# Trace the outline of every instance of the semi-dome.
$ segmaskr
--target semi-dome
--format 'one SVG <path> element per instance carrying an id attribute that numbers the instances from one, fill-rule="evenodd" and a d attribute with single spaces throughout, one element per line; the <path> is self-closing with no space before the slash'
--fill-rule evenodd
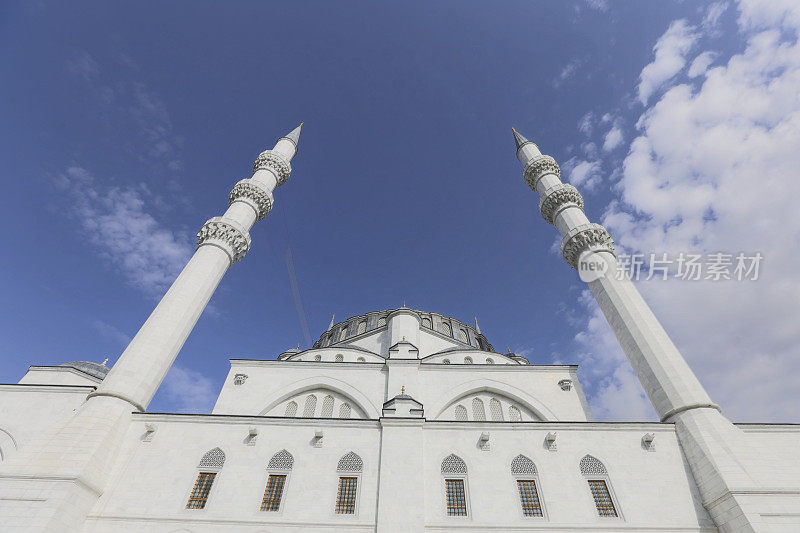
<path id="1" fill-rule="evenodd" d="M 433 312 L 406 308 L 402 308 L 368 312 L 363 315 L 354 316 L 333 325 L 314 343 L 313 348 L 321 348 L 347 345 L 363 336 L 367 336 L 381 329 L 386 328 L 389 316 L 399 312 L 414 313 L 418 318 L 420 331 L 442 337 L 458 346 L 463 346 L 466 350 L 470 347 L 490 352 L 494 351 L 492 346 L 476 327 L 464 323 L 457 319 Z"/>
<path id="2" fill-rule="evenodd" d="M 73 362 L 64 363 L 57 366 L 73 368 L 101 380 L 107 375 L 110 369 L 103 364 L 87 361 L 71 361 Z"/>

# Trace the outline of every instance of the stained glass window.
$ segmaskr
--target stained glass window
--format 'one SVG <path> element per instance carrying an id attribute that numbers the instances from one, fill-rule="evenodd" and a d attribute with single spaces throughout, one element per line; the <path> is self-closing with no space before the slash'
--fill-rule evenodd
<path id="1" fill-rule="evenodd" d="M 286 477 L 285 475 L 270 475 L 268 479 L 267 485 L 261 506 L 261 511 L 278 511 L 280 507 L 280 503 L 285 483 Z"/>
<path id="2" fill-rule="evenodd" d="M 447 513 L 450 516 L 467 516 L 466 502 L 463 479 L 446 479 Z"/>
<path id="3" fill-rule="evenodd" d="M 598 512 L 600 516 L 613 517 L 618 516 L 606 483 L 604 480 L 588 480 L 588 481 Z"/>
<path id="4" fill-rule="evenodd" d="M 210 490 L 216 475 L 216 473 L 208 473 L 200 472 L 198 476 L 197 480 L 186 506 L 187 509 L 203 509 L 207 502 Z"/>
<path id="5" fill-rule="evenodd" d="M 521 503 L 524 517 L 539 517 L 543 516 L 541 507 L 537 491 L 535 480 L 517 480 Z"/>
<path id="6" fill-rule="evenodd" d="M 340 477 L 335 510 L 335 514 L 354 514 L 356 501 L 357 481 L 357 477 Z"/>

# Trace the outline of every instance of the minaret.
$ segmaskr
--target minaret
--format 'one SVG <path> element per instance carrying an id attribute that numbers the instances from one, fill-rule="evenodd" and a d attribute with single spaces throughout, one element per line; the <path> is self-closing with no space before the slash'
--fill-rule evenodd
<path id="1" fill-rule="evenodd" d="M 76 531 L 82 528 L 85 517 L 105 488 L 110 472 L 131 419 L 131 412 L 145 410 L 228 268 L 242 259 L 251 246 L 250 228 L 269 213 L 273 204 L 273 190 L 287 181 L 291 172 L 290 162 L 297 150 L 301 126 L 279 139 L 273 149 L 262 152 L 255 161 L 252 177 L 238 182 L 229 195 L 229 206 L 224 215 L 210 219 L 200 229 L 195 253 L 103 381 L 71 417 L 36 438 L 10 460 L 0 465 L 0 500 L 4 500 L 2 516 L 4 531 Z M 32 508 L 29 502 L 38 503 Z"/>
<path id="2" fill-rule="evenodd" d="M 279 139 L 273 149 L 262 152 L 254 162 L 252 178 L 239 181 L 229 194 L 229 207 L 223 216 L 212 218 L 205 223 L 197 234 L 198 246 L 193 256 L 98 388 L 89 397 L 114 396 L 130 403 L 139 410 L 145 410 L 228 268 L 245 256 L 251 245 L 250 228 L 269 213 L 273 205 L 273 190 L 286 182 L 291 174 L 290 161 L 296 153 L 302 124 L 286 136 Z"/>
<path id="3" fill-rule="evenodd" d="M 589 221 L 583 212 L 584 202 L 576 188 L 561 182 L 559 166 L 553 158 L 541 153 L 538 146 L 512 128 L 519 161 L 524 165 L 523 176 L 526 184 L 540 195 L 539 209 L 543 218 L 558 229 L 562 236 L 560 249 L 563 257 L 572 268 L 578 269 L 581 279 L 586 282 L 615 334 L 662 422 L 674 422 L 680 443 L 698 486 L 705 507 L 721 531 L 762 531 L 760 513 L 766 510 L 764 500 L 757 500 L 767 486 L 796 487 L 797 481 L 788 479 L 778 463 L 771 465 L 759 458 L 759 445 L 722 415 L 719 407 L 710 398 L 668 335 L 628 277 L 619 275 L 612 238 L 604 227 Z"/>

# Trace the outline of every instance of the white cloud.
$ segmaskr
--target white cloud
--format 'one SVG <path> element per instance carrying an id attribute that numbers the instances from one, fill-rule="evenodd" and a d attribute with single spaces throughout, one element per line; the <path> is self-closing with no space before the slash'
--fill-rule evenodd
<path id="1" fill-rule="evenodd" d="M 578 129 L 587 136 L 591 135 L 593 128 L 593 121 L 594 117 L 592 112 L 588 112 L 580 118 L 578 125 Z"/>
<path id="2" fill-rule="evenodd" d="M 601 177 L 601 166 L 599 160 L 589 160 L 576 157 L 572 157 L 567 162 L 563 164 L 563 172 L 569 182 L 577 187 L 581 187 L 588 190 L 592 190 L 600 183 Z"/>
<path id="3" fill-rule="evenodd" d="M 590 8 L 603 12 L 607 11 L 609 7 L 608 0 L 586 0 L 586 1 Z"/>
<path id="4" fill-rule="evenodd" d="M 632 140 L 616 190 L 620 200 L 610 203 L 603 221 L 619 244 L 640 252 L 760 252 L 765 256 L 758 282 L 691 282 L 675 280 L 637 283 L 640 290 L 711 395 L 732 419 L 740 421 L 786 421 L 795 419 L 800 398 L 800 330 L 796 325 L 800 310 L 800 286 L 796 264 L 800 251 L 800 211 L 795 206 L 800 193 L 800 180 L 794 179 L 800 163 L 800 40 L 800 5 L 795 2 L 762 2 L 747 0 L 740 3 L 739 27 L 745 48 L 722 65 L 708 71 L 699 89 L 675 81 L 655 103 L 645 110 L 638 123 L 638 136 Z M 596 323 L 605 320 L 591 301 L 588 326 L 576 340 L 586 351 L 582 359 L 600 368 L 602 375 L 594 378 L 591 400 L 601 418 L 623 418 L 633 414 L 622 398 L 635 398 L 638 392 L 629 379 L 628 364 L 608 343 L 608 332 Z M 680 23 L 685 36 L 686 22 L 674 23 L 659 43 Z"/>
<path id="5" fill-rule="evenodd" d="M 717 53 L 712 51 L 705 51 L 697 56 L 692 62 L 688 70 L 687 75 L 692 78 L 704 75 L 710 65 L 717 57 Z"/>
<path id="6" fill-rule="evenodd" d="M 719 20 L 722 15 L 728 8 L 728 3 L 724 1 L 719 1 L 710 5 L 703 20 L 702 25 L 703 30 L 710 33 L 715 32 L 719 24 Z"/>
<path id="7" fill-rule="evenodd" d="M 69 213 L 78 220 L 81 233 L 112 266 L 120 271 L 130 283 L 151 296 L 160 295 L 171 283 L 186 263 L 192 252 L 191 240 L 188 235 L 171 231 L 163 226 L 146 210 L 144 197 L 146 189 L 138 188 L 105 188 L 97 184 L 91 174 L 81 167 L 71 167 L 56 178 L 56 185 L 69 195 Z"/>
<path id="8" fill-rule="evenodd" d="M 623 136 L 623 132 L 620 126 L 615 124 L 606 134 L 604 139 L 603 148 L 604 151 L 609 152 L 613 150 L 621 144 L 624 140 Z"/>
<path id="9" fill-rule="evenodd" d="M 697 40 L 697 35 L 694 27 L 689 25 L 686 20 L 682 19 L 673 22 L 666 31 L 659 39 L 654 47 L 655 59 L 643 69 L 640 75 L 640 82 L 638 86 L 638 99 L 643 104 L 647 104 L 648 100 L 654 93 L 683 69 L 686 63 L 686 55 Z"/>
<path id="10" fill-rule="evenodd" d="M 566 64 L 562 69 L 557 79 L 553 80 L 553 86 L 558 89 L 562 84 L 574 76 L 581 64 L 583 60 L 576 58 Z"/>
<path id="11" fill-rule="evenodd" d="M 171 407 L 171 412 L 194 413 L 209 413 L 213 407 L 217 394 L 212 380 L 196 370 L 185 368 L 178 364 L 174 364 L 169 371 L 163 383 L 162 389 Z"/>

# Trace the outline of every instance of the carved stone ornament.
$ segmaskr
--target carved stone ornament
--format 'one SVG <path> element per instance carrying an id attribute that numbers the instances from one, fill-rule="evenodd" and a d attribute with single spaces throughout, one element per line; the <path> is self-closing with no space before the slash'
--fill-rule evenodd
<path id="1" fill-rule="evenodd" d="M 574 186 L 562 183 L 553 186 L 544 191 L 539 202 L 539 208 L 544 220 L 553 225 L 557 211 L 561 208 L 571 204 L 583 210 L 584 208 L 584 201 L 578 190 Z"/>
<path id="2" fill-rule="evenodd" d="M 204 245 L 209 244 L 216 245 L 225 251 L 229 256 L 232 264 L 237 262 L 243 258 L 249 249 L 251 241 L 249 234 L 235 222 L 221 217 L 214 217 L 206 222 L 197 234 L 198 242 L 198 248 Z"/>
<path id="3" fill-rule="evenodd" d="M 536 191 L 536 186 L 539 180 L 546 174 L 554 174 L 560 178 L 560 169 L 557 163 L 552 157 L 545 155 L 540 155 L 529 161 L 526 165 L 523 172 L 524 180 L 532 190 Z"/>
<path id="4" fill-rule="evenodd" d="M 562 238 L 561 245 L 561 251 L 562 255 L 566 261 L 572 268 L 576 268 L 579 257 L 582 252 L 589 250 L 607 251 L 614 254 L 614 250 L 613 239 L 605 228 L 601 225 L 594 223 L 579 226 L 575 228 Z"/>
<path id="5" fill-rule="evenodd" d="M 260 170 L 271 170 L 276 175 L 277 179 L 276 187 L 285 183 L 288 179 L 292 170 L 289 162 L 282 156 L 278 153 L 271 150 L 264 150 L 257 158 L 252 169 L 254 173 Z"/>
<path id="6" fill-rule="evenodd" d="M 245 179 L 238 182 L 231 191 L 229 195 L 229 205 L 238 200 L 248 203 L 257 212 L 257 221 L 262 219 L 271 211 L 273 204 L 273 198 L 271 193 L 257 182 L 249 179 Z"/>

